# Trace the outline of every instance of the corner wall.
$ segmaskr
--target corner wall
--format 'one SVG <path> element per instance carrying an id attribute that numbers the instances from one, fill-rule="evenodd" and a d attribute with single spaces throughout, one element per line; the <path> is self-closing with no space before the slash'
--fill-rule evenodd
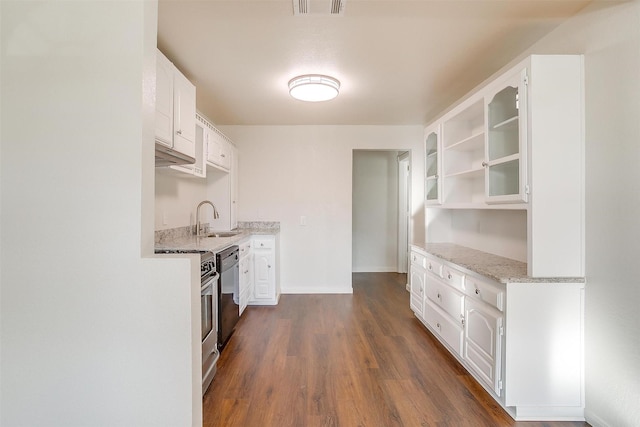
<path id="1" fill-rule="evenodd" d="M 199 317 L 191 317 L 199 308 L 199 261 L 188 259 L 172 260 L 140 257 L 151 253 L 153 246 L 153 127 L 155 76 L 155 52 L 157 5 L 155 1 L 97 2 L 8 1 L 0 1 L 0 85 L 1 97 L 0 240 L 0 320 L 2 343 L 0 358 L 0 425 L 37 427 L 202 426 Z"/>

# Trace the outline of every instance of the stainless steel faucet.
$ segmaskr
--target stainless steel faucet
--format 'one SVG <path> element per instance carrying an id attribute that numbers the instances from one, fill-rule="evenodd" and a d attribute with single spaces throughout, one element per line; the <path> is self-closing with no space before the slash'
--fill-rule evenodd
<path id="1" fill-rule="evenodd" d="M 202 234 L 200 218 L 200 207 L 205 204 L 210 204 L 213 209 L 213 218 L 215 219 L 219 218 L 219 215 L 217 210 L 213 203 L 207 200 L 206 200 L 199 203 L 196 210 L 196 236 L 201 236 Z"/>

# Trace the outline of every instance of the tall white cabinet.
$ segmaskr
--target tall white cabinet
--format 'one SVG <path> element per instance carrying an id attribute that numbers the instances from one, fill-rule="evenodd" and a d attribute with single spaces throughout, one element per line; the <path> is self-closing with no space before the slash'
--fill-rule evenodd
<path id="1" fill-rule="evenodd" d="M 474 93 L 425 129 L 430 135 L 440 128 L 439 148 L 427 148 L 427 167 L 431 151 L 441 153 L 440 167 L 431 166 L 425 177 L 427 214 L 427 242 L 441 241 L 442 217 L 455 217 L 455 211 L 502 210 L 520 210 L 527 216 L 526 247 L 528 274 L 533 277 L 567 277 L 584 276 L 584 149 L 583 58 L 579 55 L 533 55 Z M 436 197 L 434 175 L 439 177 L 443 195 Z M 439 222 L 431 228 L 430 218 L 440 217 Z"/>
<path id="2" fill-rule="evenodd" d="M 583 57 L 579 55 L 532 55 L 468 96 L 425 128 L 425 162 L 426 246 L 423 253 L 431 270 L 427 269 L 423 286 L 418 276 L 410 275 L 416 289 L 424 288 L 422 304 L 412 282 L 410 305 L 416 315 L 495 399 L 518 420 L 584 419 L 583 335 L 584 321 L 584 131 Z M 512 275 L 508 267 L 512 262 L 518 274 Z M 523 250 L 498 252 L 506 247 Z"/>

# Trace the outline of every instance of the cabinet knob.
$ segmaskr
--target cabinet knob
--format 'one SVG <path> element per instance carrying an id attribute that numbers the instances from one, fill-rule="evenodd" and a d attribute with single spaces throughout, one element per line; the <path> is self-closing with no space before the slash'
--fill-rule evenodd
<path id="1" fill-rule="evenodd" d="M 268 268 L 271 268 L 271 265 L 268 265 Z"/>
<path id="2" fill-rule="evenodd" d="M 475 294 L 478 295 L 480 294 L 479 290 L 477 287 L 475 290 Z"/>
<path id="3" fill-rule="evenodd" d="M 441 327 L 440 323 L 436 323 L 436 326 L 439 330 Z"/>
<path id="4" fill-rule="evenodd" d="M 437 174 L 433 176 L 436 178 L 434 179 L 438 179 L 439 177 L 439 175 Z"/>
<path id="5" fill-rule="evenodd" d="M 483 161 L 482 164 L 483 167 L 487 167 L 488 165 L 488 163 Z"/>
<path id="6" fill-rule="evenodd" d="M 177 130 L 176 132 L 178 135 L 182 135 L 182 131 L 181 130 Z"/>
<path id="7" fill-rule="evenodd" d="M 438 292 L 437 297 L 439 299 L 441 299 L 441 296 Z"/>
<path id="8" fill-rule="evenodd" d="M 447 277 L 449 278 L 447 279 L 452 279 L 452 275 L 449 273 Z"/>

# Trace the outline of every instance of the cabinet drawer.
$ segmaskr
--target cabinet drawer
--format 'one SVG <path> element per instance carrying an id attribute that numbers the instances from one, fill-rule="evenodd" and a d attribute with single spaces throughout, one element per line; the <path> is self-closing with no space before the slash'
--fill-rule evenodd
<path id="1" fill-rule="evenodd" d="M 428 257 L 425 261 L 425 269 L 429 272 L 436 275 L 437 276 L 441 277 L 442 265 L 442 263 L 435 259 Z"/>
<path id="2" fill-rule="evenodd" d="M 256 249 L 271 249 L 275 248 L 275 239 L 266 237 L 267 238 L 254 238 L 253 241 L 253 248 Z"/>
<path id="3" fill-rule="evenodd" d="M 412 250 L 411 255 L 411 264 L 425 268 L 426 264 L 426 257 L 423 255 Z"/>
<path id="4" fill-rule="evenodd" d="M 239 243 L 239 257 L 242 258 L 247 255 L 249 254 L 251 247 L 251 240 L 248 240 L 241 243 Z"/>
<path id="5" fill-rule="evenodd" d="M 457 270 L 447 265 L 443 265 L 442 270 L 442 277 L 445 283 L 452 287 L 461 291 L 464 291 L 464 274 Z"/>
<path id="6" fill-rule="evenodd" d="M 465 293 L 470 296 L 486 303 L 501 311 L 504 311 L 504 289 L 501 289 L 499 284 L 494 284 L 469 276 L 465 276 Z"/>
<path id="7" fill-rule="evenodd" d="M 456 354 L 461 355 L 463 346 L 463 330 L 460 323 L 456 323 L 452 321 L 439 311 L 439 309 L 430 302 L 432 301 L 426 300 L 424 307 L 424 319 L 429 326 L 451 347 Z"/>
<path id="8" fill-rule="evenodd" d="M 451 316 L 454 321 L 458 321 L 464 317 L 464 295 L 456 291 L 448 286 L 433 278 L 428 278 L 426 281 L 426 294 L 429 300 L 441 308 L 446 313 Z"/>

